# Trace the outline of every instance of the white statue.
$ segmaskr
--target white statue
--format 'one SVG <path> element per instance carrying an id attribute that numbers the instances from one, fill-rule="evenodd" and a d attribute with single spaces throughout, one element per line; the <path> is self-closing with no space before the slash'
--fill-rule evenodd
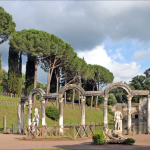
<path id="1" fill-rule="evenodd" d="M 122 130 L 122 117 L 123 119 L 122 114 L 120 111 L 115 111 L 114 116 L 115 126 L 115 130 Z M 118 126 L 117 127 L 117 125 L 118 125 Z"/>
<path id="2" fill-rule="evenodd" d="M 39 109 L 37 108 L 35 108 L 35 111 L 32 123 L 32 126 L 37 126 L 38 128 L 40 118 L 39 115 Z"/>

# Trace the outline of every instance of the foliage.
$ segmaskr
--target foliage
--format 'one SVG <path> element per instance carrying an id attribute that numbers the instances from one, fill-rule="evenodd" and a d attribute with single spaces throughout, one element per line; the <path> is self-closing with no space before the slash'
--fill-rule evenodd
<path id="1" fill-rule="evenodd" d="M 8 13 L 1 7 L 0 8 L 0 40 L 1 38 L 0 43 L 1 44 L 7 40 L 12 32 L 15 31 L 16 24 L 11 20 L 13 20 L 12 16 Z"/>
<path id="2" fill-rule="evenodd" d="M 42 89 L 46 92 L 47 85 L 38 81 L 37 82 L 37 88 L 41 88 Z"/>
<path id="3" fill-rule="evenodd" d="M 0 93 L 3 92 L 3 86 L 0 86 Z"/>
<path id="4" fill-rule="evenodd" d="M 22 88 L 25 88 L 25 74 L 22 73 Z"/>
<path id="5" fill-rule="evenodd" d="M 135 143 L 135 139 L 131 138 L 127 138 L 125 141 L 126 146 L 127 145 L 131 145 Z"/>
<path id="6" fill-rule="evenodd" d="M 110 93 L 114 94 L 118 103 L 126 103 L 127 101 L 127 95 L 126 97 L 127 93 L 124 89 L 120 88 L 116 88 L 112 89 L 109 93 Z M 126 83 L 125 82 L 125 84 L 126 84 Z"/>
<path id="7" fill-rule="evenodd" d="M 2 53 L 0 53 L 0 86 L 2 82 L 2 70 L 1 61 L 1 57 Z"/>
<path id="8" fill-rule="evenodd" d="M 113 117 L 114 115 L 114 113 L 113 113 L 111 108 L 109 107 L 107 107 L 107 109 L 108 113 L 112 115 Z"/>
<path id="9" fill-rule="evenodd" d="M 103 98 L 104 97 L 100 96 L 98 98 L 98 105 L 103 104 Z"/>
<path id="10" fill-rule="evenodd" d="M 25 82 L 25 90 L 27 95 L 28 95 L 30 91 L 28 90 L 32 90 L 34 86 L 33 83 L 34 85 L 34 80 L 35 66 L 35 62 L 33 61 L 34 59 L 35 58 L 28 55 L 27 64 L 26 62 L 26 67 Z"/>
<path id="11" fill-rule="evenodd" d="M 2 84 L 1 84 L 3 87 L 3 91 L 8 91 L 8 83 L 7 85 L 8 77 L 8 72 L 3 69 L 2 70 Z"/>
<path id="12" fill-rule="evenodd" d="M 34 88 L 34 84 L 32 84 L 29 86 L 28 87 L 26 90 L 26 94 L 29 95 L 30 91 Z"/>
<path id="13" fill-rule="evenodd" d="M 10 44 L 9 53 L 9 57 L 8 64 L 9 62 L 8 66 L 9 64 L 8 77 L 8 88 L 10 92 L 16 94 L 20 96 L 22 91 L 22 54 L 23 53 L 19 52 L 18 53 L 14 51 L 15 48 L 13 47 L 11 43 Z"/>
<path id="14" fill-rule="evenodd" d="M 110 95 L 109 93 L 108 104 L 109 105 L 114 106 L 117 102 L 115 95 L 111 93 Z"/>
<path id="15" fill-rule="evenodd" d="M 100 145 L 107 144 L 106 139 L 105 141 L 105 137 L 103 133 L 96 133 L 98 134 L 94 134 L 92 137 L 94 146 L 95 145 Z"/>
<path id="16" fill-rule="evenodd" d="M 55 107 L 49 106 L 50 107 L 46 107 L 45 113 L 46 111 L 46 116 L 52 119 L 52 120 L 56 120 L 56 122 L 59 118 L 59 109 Z"/>
<path id="17" fill-rule="evenodd" d="M 87 95 L 86 100 L 86 105 L 89 106 L 91 105 L 91 96 L 88 97 Z M 94 102 L 96 101 L 96 97 L 93 97 L 93 106 L 95 106 L 95 103 Z"/>
<path id="18" fill-rule="evenodd" d="M 102 90 L 102 88 L 109 84 L 113 82 L 114 77 L 112 73 L 107 69 L 105 67 L 98 65 L 89 65 L 91 64 L 87 65 L 88 74 L 87 79 L 85 83 L 83 83 L 83 88 L 87 90 L 88 91 L 95 90 L 95 88 L 99 90 Z M 91 88 L 92 86 L 92 90 Z"/>
<path id="19" fill-rule="evenodd" d="M 150 90 L 150 68 L 146 70 L 145 71 L 144 73 L 145 75 L 146 76 L 142 75 L 138 76 L 140 75 L 138 75 L 132 78 L 132 80 L 130 82 L 129 86 L 130 86 L 132 90 Z M 133 102 L 138 103 L 140 98 L 144 97 L 142 96 L 134 96 L 132 99 Z"/>

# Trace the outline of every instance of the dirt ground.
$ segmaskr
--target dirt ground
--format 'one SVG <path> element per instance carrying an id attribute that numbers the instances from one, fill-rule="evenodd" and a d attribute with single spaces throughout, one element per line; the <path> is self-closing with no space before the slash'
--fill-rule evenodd
<path id="1" fill-rule="evenodd" d="M 135 144 L 130 146 L 128 145 L 123 145 L 115 144 L 100 146 L 102 145 L 92 145 L 92 139 L 90 138 L 91 139 L 74 140 L 76 141 L 70 140 L 49 140 L 27 141 L 22 138 L 26 136 L 11 134 L 4 134 L 0 133 L 0 150 L 11 149 L 23 149 L 48 148 L 52 148 L 56 149 L 60 148 L 67 149 L 83 149 L 87 150 L 90 149 L 115 150 L 130 150 L 140 148 L 150 148 L 150 135 L 143 134 L 139 135 L 127 136 L 127 135 L 124 137 L 130 137 L 135 139 L 136 141 L 136 143 Z"/>

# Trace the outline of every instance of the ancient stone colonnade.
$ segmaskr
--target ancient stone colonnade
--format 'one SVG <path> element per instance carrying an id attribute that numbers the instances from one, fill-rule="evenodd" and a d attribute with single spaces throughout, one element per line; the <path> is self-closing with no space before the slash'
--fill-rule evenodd
<path id="1" fill-rule="evenodd" d="M 109 94 L 108 96 L 109 91 L 115 88 L 120 87 L 124 89 L 127 93 L 128 105 L 128 114 L 127 112 L 128 117 L 127 124 L 128 134 L 132 133 L 131 132 L 132 121 L 131 114 L 131 105 L 132 97 L 135 95 L 142 95 L 147 96 L 147 133 L 150 133 L 150 100 L 149 91 L 145 90 L 131 90 L 129 86 L 125 84 L 121 83 L 112 83 L 114 84 L 110 84 L 105 90 L 106 91 L 84 91 L 84 89 L 78 85 L 72 84 L 62 87 L 59 93 L 55 93 L 45 94 L 45 92 L 41 89 L 40 88 L 31 90 L 31 91 L 28 97 L 25 97 L 21 98 L 21 101 L 19 106 L 18 107 L 18 132 L 22 132 L 20 133 L 24 134 L 24 107 L 27 106 L 28 106 L 28 126 L 30 126 L 32 122 L 32 98 L 33 94 L 38 93 L 40 94 L 41 98 L 40 100 L 42 105 L 42 125 L 46 125 L 45 120 L 45 99 L 56 98 L 60 99 L 59 100 L 59 127 L 60 125 L 62 129 L 63 127 L 63 95 L 67 90 L 74 89 L 80 91 L 81 95 L 80 97 L 81 99 L 81 125 L 85 125 L 85 100 L 86 96 L 103 96 L 104 98 L 103 120 L 104 126 L 104 131 L 108 125 L 107 106 L 108 98 Z M 63 133 L 63 130 L 59 131 Z"/>

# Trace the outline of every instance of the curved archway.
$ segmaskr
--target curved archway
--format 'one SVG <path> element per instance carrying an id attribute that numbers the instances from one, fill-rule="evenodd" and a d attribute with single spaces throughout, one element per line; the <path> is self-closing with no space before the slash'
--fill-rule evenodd
<path id="1" fill-rule="evenodd" d="M 68 90 L 76 90 L 80 92 L 82 96 L 81 97 L 81 125 L 85 125 L 85 99 L 84 95 L 85 93 L 84 89 L 80 86 L 75 84 L 70 84 L 68 85 L 67 85 L 61 88 L 61 89 L 58 94 L 62 95 Z M 59 101 L 59 127 L 60 125 L 62 129 L 63 127 L 63 99 L 65 99 L 61 97 Z M 63 134 L 63 130 L 61 130 L 60 133 Z"/>
<path id="2" fill-rule="evenodd" d="M 118 87 L 122 88 L 126 91 L 128 95 L 127 94 L 128 104 L 128 133 L 132 132 L 131 131 L 131 104 L 132 96 L 132 92 L 131 88 L 127 85 L 126 84 L 117 82 L 117 83 L 110 84 L 105 90 L 104 93 L 105 97 L 104 95 L 104 107 L 103 111 L 105 112 L 103 112 L 104 118 L 103 116 L 104 121 L 103 119 L 104 125 L 104 131 L 108 125 L 108 121 L 107 110 L 108 97 L 109 97 L 108 95 L 109 91 L 113 89 Z"/>
<path id="3" fill-rule="evenodd" d="M 41 102 L 42 108 L 42 125 L 45 125 L 45 99 L 43 97 L 44 93 L 45 94 L 44 90 L 43 90 L 40 88 L 35 88 L 37 89 L 32 89 L 29 94 L 28 99 L 28 126 L 31 126 L 32 122 L 32 95 L 36 93 L 39 93 L 41 97 L 41 101 L 40 99 Z"/>
<path id="4" fill-rule="evenodd" d="M 59 94 L 64 94 L 64 92 L 68 90 L 73 89 L 80 91 L 82 95 L 84 95 L 84 91 L 85 92 L 83 88 L 81 86 L 74 84 L 71 84 L 67 85 L 62 88 L 61 89 L 59 92 Z"/>
<path id="5" fill-rule="evenodd" d="M 44 90 L 43 90 L 40 88 L 35 88 L 37 89 L 32 89 L 29 94 L 28 98 L 29 98 L 30 101 L 31 99 L 33 94 L 38 93 L 39 93 L 42 98 L 45 93 Z"/>
<path id="6" fill-rule="evenodd" d="M 117 82 L 118 83 L 113 83 L 106 87 L 108 88 L 105 89 L 105 93 L 104 91 L 106 98 L 108 95 L 109 91 L 110 91 L 115 88 L 119 87 L 124 89 L 128 94 L 129 96 L 130 94 L 131 96 L 132 92 L 131 88 L 127 85 L 123 83 Z"/>

